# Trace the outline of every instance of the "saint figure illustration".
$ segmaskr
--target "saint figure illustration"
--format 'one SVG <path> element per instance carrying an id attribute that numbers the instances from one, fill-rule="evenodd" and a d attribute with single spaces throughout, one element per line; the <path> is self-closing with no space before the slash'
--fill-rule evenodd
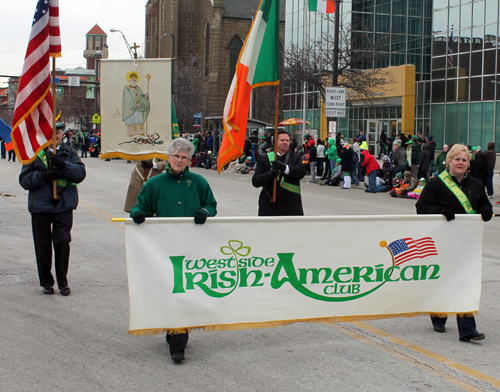
<path id="1" fill-rule="evenodd" d="M 128 85 L 123 88 L 122 97 L 122 119 L 127 127 L 127 132 L 130 137 L 137 135 L 145 135 L 145 123 L 149 114 L 150 110 L 149 93 L 144 94 L 141 89 L 137 84 L 139 80 L 139 73 L 132 71 L 127 74 Z"/>

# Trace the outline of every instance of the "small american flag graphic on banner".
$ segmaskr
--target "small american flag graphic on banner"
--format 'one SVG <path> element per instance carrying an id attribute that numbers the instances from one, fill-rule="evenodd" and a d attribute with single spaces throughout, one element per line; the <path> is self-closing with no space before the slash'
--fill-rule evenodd
<path id="1" fill-rule="evenodd" d="M 394 257 L 395 265 L 399 265 L 407 261 L 417 258 L 423 258 L 434 255 L 438 255 L 433 239 L 430 237 L 424 237 L 419 239 L 405 238 L 391 242 L 387 247 L 390 250 Z"/>

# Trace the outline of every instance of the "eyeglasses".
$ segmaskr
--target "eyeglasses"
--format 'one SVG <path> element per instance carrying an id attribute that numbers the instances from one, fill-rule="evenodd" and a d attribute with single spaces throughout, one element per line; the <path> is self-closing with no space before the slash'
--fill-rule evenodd
<path id="1" fill-rule="evenodd" d="M 171 157 L 175 160 L 187 161 L 188 159 L 188 157 L 186 156 L 172 155 Z"/>

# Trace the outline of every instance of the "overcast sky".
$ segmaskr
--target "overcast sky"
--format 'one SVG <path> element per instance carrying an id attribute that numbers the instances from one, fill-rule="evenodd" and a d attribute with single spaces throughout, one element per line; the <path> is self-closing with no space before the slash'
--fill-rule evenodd
<path id="1" fill-rule="evenodd" d="M 131 45 L 135 42 L 142 47 L 138 51 L 139 56 L 143 54 L 145 31 L 145 6 L 148 0 L 59 0 L 61 37 L 62 43 L 62 58 L 56 59 L 56 68 L 75 68 L 79 66 L 86 67 L 86 62 L 83 56 L 85 48 L 85 35 L 97 24 L 108 34 L 109 58 L 113 59 L 130 58 L 121 33 L 110 33 L 111 28 L 121 30 Z M 0 26 L 0 75 L 8 75 L 17 76 L 21 74 L 37 0 L 1 0 L 2 18 Z M 6 78 L 0 78 L 0 87 L 5 87 Z"/>

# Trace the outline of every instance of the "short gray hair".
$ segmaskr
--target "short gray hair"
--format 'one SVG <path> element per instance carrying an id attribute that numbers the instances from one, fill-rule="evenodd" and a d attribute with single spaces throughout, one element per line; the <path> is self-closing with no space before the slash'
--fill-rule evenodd
<path id="1" fill-rule="evenodd" d="M 181 138 L 175 138 L 170 144 L 168 148 L 167 155 L 171 156 L 180 151 L 187 151 L 188 153 L 189 158 L 191 158 L 194 154 L 194 145 L 189 141 L 185 139 Z"/>

